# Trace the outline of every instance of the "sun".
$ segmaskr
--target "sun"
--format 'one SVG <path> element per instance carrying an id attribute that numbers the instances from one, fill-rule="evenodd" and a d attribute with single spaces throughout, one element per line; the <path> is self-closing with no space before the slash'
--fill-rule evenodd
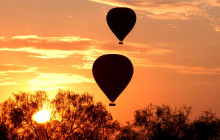
<path id="1" fill-rule="evenodd" d="M 49 110 L 45 108 L 43 108 L 43 109 L 39 111 L 35 114 L 33 116 L 33 120 L 37 121 L 39 123 L 45 123 L 49 121 L 50 121 L 50 117 L 51 113 L 50 110 Z"/>

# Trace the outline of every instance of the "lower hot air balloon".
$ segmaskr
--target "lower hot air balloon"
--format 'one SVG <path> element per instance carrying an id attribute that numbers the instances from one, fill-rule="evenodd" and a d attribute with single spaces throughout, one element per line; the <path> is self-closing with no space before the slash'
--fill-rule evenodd
<path id="1" fill-rule="evenodd" d="M 126 87 L 130 81 L 132 77 L 133 73 L 133 66 L 130 60 L 126 57 L 122 55 L 114 54 L 109 54 L 101 56 L 94 62 L 92 70 L 94 78 L 98 85 L 112 103 L 109 104 L 109 106 L 114 106 L 117 104 L 113 103 Z"/>

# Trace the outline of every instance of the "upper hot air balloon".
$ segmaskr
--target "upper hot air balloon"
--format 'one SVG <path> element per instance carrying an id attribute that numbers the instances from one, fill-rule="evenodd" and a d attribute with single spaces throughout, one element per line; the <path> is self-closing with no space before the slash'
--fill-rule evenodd
<path id="1" fill-rule="evenodd" d="M 124 39 L 132 29 L 134 27 L 136 20 L 136 15 L 134 11 L 132 9 L 124 7 L 118 7 L 110 10 L 107 15 L 107 22 L 109 26 L 112 31 L 120 41 L 119 44 L 123 44 L 123 41 Z"/>
<path id="2" fill-rule="evenodd" d="M 111 102 L 114 102 L 121 93 L 126 87 L 130 81 L 132 77 L 133 73 L 133 66 L 130 60 L 126 57 L 122 55 L 114 54 L 109 54 L 101 56 L 94 62 L 92 70 L 95 80 L 101 89 L 105 94 Z M 111 106 L 115 106 L 115 104 L 113 103 L 108 104 Z"/>

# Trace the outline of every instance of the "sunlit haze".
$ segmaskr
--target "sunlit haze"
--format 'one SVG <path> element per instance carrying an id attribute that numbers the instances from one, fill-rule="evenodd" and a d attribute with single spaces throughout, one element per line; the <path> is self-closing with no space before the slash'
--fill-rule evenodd
<path id="1" fill-rule="evenodd" d="M 50 121 L 50 117 L 51 113 L 50 110 L 49 110 L 45 108 L 43 108 L 43 109 L 39 111 L 35 114 L 33 116 L 33 120 L 37 121 L 39 123 L 45 123 L 49 121 Z"/>

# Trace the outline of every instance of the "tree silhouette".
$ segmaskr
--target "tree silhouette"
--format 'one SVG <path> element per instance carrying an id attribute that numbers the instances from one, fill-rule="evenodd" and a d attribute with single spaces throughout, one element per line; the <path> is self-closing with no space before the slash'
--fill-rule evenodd
<path id="1" fill-rule="evenodd" d="M 204 111 L 204 112 L 199 118 L 194 121 L 192 125 L 193 125 L 194 135 L 194 139 L 201 140 L 205 140 L 209 139 L 213 140 L 218 138 L 219 140 L 220 138 L 220 119 L 216 117 L 216 115 L 210 111 Z"/>
<path id="2" fill-rule="evenodd" d="M 117 140 L 122 140 L 126 139 L 131 140 L 159 140 L 163 139 L 170 140 L 189 140 L 187 139 L 199 140 L 220 139 L 220 122 L 218 118 L 214 114 L 209 111 L 207 111 L 201 116 L 197 119 L 193 121 L 189 121 L 189 116 L 191 112 L 191 107 L 184 106 L 180 108 L 175 108 L 173 111 L 170 106 L 166 105 L 159 106 L 150 104 L 146 108 L 135 111 L 134 120 L 133 124 L 129 123 L 125 126 L 121 128 L 120 133 L 116 137 Z"/>
<path id="3" fill-rule="evenodd" d="M 54 100 L 49 100 L 47 94 L 42 91 L 38 91 L 33 94 L 22 92 L 18 94 L 13 94 L 13 98 L 8 99 L 0 105 L 1 110 L 0 111 L 1 115 L 0 118 L 1 120 L 0 125 L 1 135 L 0 139 L 36 139 L 40 140 L 59 139 L 100 139 L 107 139 L 119 129 L 119 123 L 113 120 L 112 116 L 100 102 L 94 104 L 93 97 L 86 93 L 81 95 L 68 91 L 59 90 L 58 94 L 56 96 Z M 41 124 L 33 120 L 33 116 L 35 113 L 43 108 L 46 103 L 51 110 L 50 121 Z"/>
<path id="4" fill-rule="evenodd" d="M 68 91 L 59 90 L 55 98 L 51 101 L 47 96 L 46 92 L 38 91 L 33 94 L 22 92 L 13 95 L 13 97 L 0 104 L 0 140 L 18 140 L 22 139 L 27 140 L 31 139 L 42 140 L 61 140 L 76 139 L 74 140 L 83 139 L 89 140 L 100 139 L 109 139 L 115 132 L 119 131 L 115 138 L 117 140 L 159 140 L 163 139 L 176 140 L 186 140 L 190 139 L 197 140 L 216 140 L 220 139 L 220 119 L 215 114 L 210 111 L 206 111 L 196 119 L 192 121 L 188 118 L 191 113 L 191 107 L 184 106 L 180 108 L 173 109 L 167 105 L 163 105 L 159 106 L 150 104 L 146 108 L 135 111 L 134 119 L 134 123 L 128 122 L 126 126 L 121 127 L 117 121 L 113 121 L 112 116 L 100 102 L 95 103 L 92 96 L 87 93 L 82 94 L 78 94 Z M 50 121 L 43 123 L 38 123 L 33 119 L 33 115 L 45 107 L 45 104 L 51 111 Z"/>
<path id="5" fill-rule="evenodd" d="M 0 127 L 0 140 L 8 140 L 8 130 L 6 126 L 3 122 L 1 122 Z"/>

